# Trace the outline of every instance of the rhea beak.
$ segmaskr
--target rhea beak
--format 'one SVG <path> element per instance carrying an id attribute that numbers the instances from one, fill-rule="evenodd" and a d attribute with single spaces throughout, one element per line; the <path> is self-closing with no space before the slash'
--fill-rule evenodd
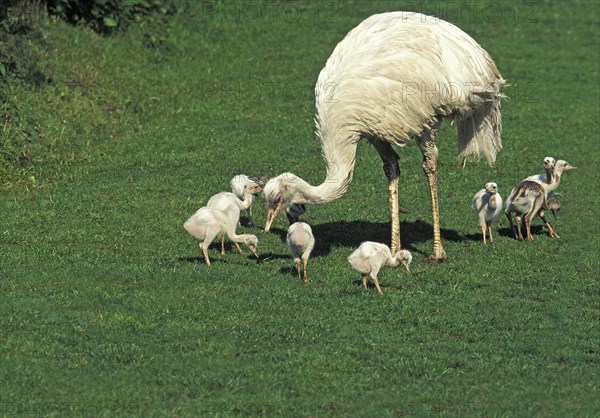
<path id="1" fill-rule="evenodd" d="M 567 171 L 573 170 L 578 168 L 575 166 L 568 166 L 564 169 Z"/>
<path id="2" fill-rule="evenodd" d="M 252 246 L 253 247 L 249 247 L 252 252 L 253 252 L 257 259 L 259 259 L 259 255 L 258 255 L 256 247 Z"/>
<path id="3" fill-rule="evenodd" d="M 551 212 L 555 220 L 557 220 L 557 213 L 556 209 L 551 209 Z"/>
<path id="4" fill-rule="evenodd" d="M 269 232 L 272 223 L 281 210 L 282 206 L 283 205 L 280 201 L 274 208 L 270 207 L 268 208 L 266 216 L 266 221 L 264 231 L 265 233 Z"/>
<path id="5" fill-rule="evenodd" d="M 410 263 L 409 265 L 408 261 L 404 260 L 403 262 L 402 260 L 402 263 L 405 267 L 408 273 L 410 273 Z"/>

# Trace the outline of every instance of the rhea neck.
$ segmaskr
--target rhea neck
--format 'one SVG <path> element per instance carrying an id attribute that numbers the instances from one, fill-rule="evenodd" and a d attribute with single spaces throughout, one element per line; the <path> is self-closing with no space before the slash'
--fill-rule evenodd
<path id="1" fill-rule="evenodd" d="M 326 164 L 326 176 L 324 181 L 320 185 L 314 186 L 299 178 L 295 183 L 295 192 L 291 199 L 291 203 L 298 204 L 323 204 L 334 200 L 342 196 L 346 191 L 352 179 L 355 161 L 357 145 L 359 138 L 359 134 L 350 130 L 341 128 L 333 130 L 329 130 L 318 127 L 317 131 L 317 135 L 321 140 L 321 152 Z"/>
<path id="2" fill-rule="evenodd" d="M 400 263 L 401 262 L 399 254 L 398 256 L 392 256 L 390 255 L 387 260 L 386 263 L 387 266 L 392 267 L 397 267 Z"/>

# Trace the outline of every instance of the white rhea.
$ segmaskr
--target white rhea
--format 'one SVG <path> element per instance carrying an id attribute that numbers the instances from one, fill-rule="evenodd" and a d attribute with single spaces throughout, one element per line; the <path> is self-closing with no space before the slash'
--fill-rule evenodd
<path id="1" fill-rule="evenodd" d="M 230 184 L 231 189 L 233 194 L 234 194 L 242 201 L 246 202 L 246 199 L 248 199 L 248 206 L 246 210 L 248 217 L 248 226 L 255 226 L 252 214 L 252 206 L 254 199 L 254 193 L 248 193 L 247 186 L 259 186 L 256 181 L 255 181 L 246 175 L 242 174 L 238 174 L 231 179 Z"/>
<path id="2" fill-rule="evenodd" d="M 401 250 L 397 252 L 392 256 L 390 249 L 387 245 L 369 241 L 365 241 L 348 257 L 348 261 L 354 270 L 361 273 L 363 287 L 366 288 L 367 275 L 370 275 L 376 287 L 379 294 L 382 294 L 377 277 L 380 270 L 383 266 L 395 267 L 402 263 L 408 272 L 410 272 L 410 264 L 412 261 L 412 254 L 407 250 Z"/>
<path id="3" fill-rule="evenodd" d="M 434 140 L 443 118 L 450 119 L 457 124 L 459 153 L 463 160 L 484 155 L 490 164 L 495 162 L 496 154 L 501 147 L 501 125 L 500 102 L 505 81 L 488 53 L 474 40 L 459 28 L 438 18 L 410 12 L 390 12 L 371 16 L 350 31 L 336 47 L 319 75 L 315 88 L 316 112 L 316 135 L 320 139 L 322 155 L 326 164 L 326 177 L 320 185 L 314 186 L 292 173 L 284 173 L 272 179 L 265 185 L 264 192 L 267 208 L 266 232 L 282 208 L 295 204 L 323 204 L 343 196 L 352 180 L 358 141 L 363 137 L 370 142 L 381 157 L 388 184 L 392 252 L 401 248 L 398 197 L 399 158 L 392 146 L 404 146 L 413 136 L 423 155 L 422 167 L 427 177 L 430 193 L 433 227 L 433 262 L 447 259 L 441 240 L 438 204 L 437 175 L 438 150 Z"/>
<path id="4" fill-rule="evenodd" d="M 261 191 L 262 189 L 255 183 L 253 184 L 248 184 L 243 187 L 244 193 L 244 200 L 240 200 L 234 193 L 228 192 L 223 192 L 213 195 L 208 201 L 206 205 L 207 207 L 221 211 L 227 216 L 234 230 L 237 228 L 241 210 L 246 210 L 251 204 L 253 194 Z M 221 237 L 221 254 L 225 255 L 224 246 L 224 234 Z M 243 253 L 237 242 L 233 241 L 239 253 Z"/>
<path id="5" fill-rule="evenodd" d="M 296 222 L 289 227 L 286 239 L 287 244 L 290 250 L 299 278 L 303 280 L 304 283 L 308 283 L 307 272 L 307 263 L 315 244 L 315 239 L 310 226 L 303 222 Z M 301 269 L 300 267 L 301 261 L 303 266 L 303 274 L 301 277 Z"/>
<path id="6" fill-rule="evenodd" d="M 496 217 L 500 214 L 503 204 L 502 198 L 498 191 L 498 187 L 496 183 L 492 182 L 487 182 L 484 187 L 475 194 L 472 200 L 472 205 L 477 214 L 482 231 L 483 237 L 483 244 L 486 244 L 486 229 L 489 236 L 489 242 L 493 244 L 492 229 L 492 223 Z"/>
<path id="7" fill-rule="evenodd" d="M 540 183 L 533 181 L 523 181 L 516 186 L 511 192 L 511 199 L 508 203 L 505 212 L 508 219 L 515 238 L 519 240 L 523 240 L 523 236 L 521 230 L 521 220 L 524 219 L 527 237 L 530 242 L 532 239 L 530 228 L 531 218 L 545 205 L 546 199 L 546 194 L 544 189 Z M 513 223 L 512 218 L 513 212 L 516 216 L 516 229 Z M 550 231 L 554 232 L 549 224 L 546 224 Z"/>
<path id="8" fill-rule="evenodd" d="M 257 236 L 250 234 L 237 235 L 228 216 L 222 212 L 218 210 L 206 207 L 202 207 L 189 218 L 183 225 L 185 230 L 197 239 L 201 241 L 199 245 L 201 253 L 203 254 L 206 264 L 210 266 L 210 261 L 207 250 L 210 244 L 217 236 L 226 234 L 230 240 L 236 243 L 243 243 L 258 257 L 257 251 L 258 241 Z"/>

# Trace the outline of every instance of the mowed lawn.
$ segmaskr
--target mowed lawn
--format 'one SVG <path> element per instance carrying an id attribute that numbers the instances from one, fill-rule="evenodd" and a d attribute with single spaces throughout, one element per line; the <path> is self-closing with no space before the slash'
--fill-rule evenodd
<path id="1" fill-rule="evenodd" d="M 107 38 L 57 22 L 44 24 L 51 50 L 42 66 L 56 83 L 25 95 L 43 131 L 60 132 L 59 121 L 76 158 L 62 165 L 46 161 L 26 182 L 0 191 L 0 416 L 356 416 L 367 417 L 435 416 L 600 416 L 599 202 L 598 198 L 600 63 L 599 6 L 596 2 L 432 3 L 428 6 L 390 2 L 194 2 L 168 24 L 150 48 L 140 29 Z M 493 168 L 482 162 L 459 166 L 455 127 L 446 122 L 438 136 L 441 227 L 448 263 L 428 265 L 432 242 L 430 201 L 419 150 L 413 145 L 398 150 L 401 166 L 400 193 L 402 245 L 413 253 L 412 275 L 400 268 L 381 271 L 382 297 L 371 287 L 365 291 L 345 259 L 364 240 L 389 243 L 387 188 L 381 162 L 374 149 L 361 140 L 353 181 L 344 197 L 327 205 L 310 207 L 302 219 L 312 226 L 317 243 L 309 264 L 310 285 L 303 285 L 296 275 L 284 241 L 288 222 L 280 215 L 269 234 L 262 233 L 266 210 L 259 198 L 253 207 L 258 227 L 241 226 L 237 231 L 258 235 L 260 259 L 240 254 L 228 243 L 226 256 L 220 256 L 216 241 L 209 251 L 213 265 L 204 264 L 196 240 L 184 231 L 181 224 L 215 193 L 229 190 L 229 180 L 237 173 L 277 175 L 288 170 L 317 185 L 324 179 L 325 167 L 314 131 L 314 84 L 331 51 L 347 32 L 370 14 L 407 7 L 447 19 L 473 36 L 491 54 L 509 85 L 502 105 L 504 146 Z M 524 177 L 541 172 L 544 156 L 566 160 L 579 168 L 564 175 L 560 188 L 562 208 L 553 224 L 560 238 L 550 239 L 538 218 L 533 223 L 533 242 L 512 240 L 504 214 L 494 222 L 495 244 L 484 246 L 470 199 L 487 181 L 495 181 L 503 198 Z M 124 123 L 101 120 L 105 107 L 78 109 L 57 119 L 45 115 L 54 108 L 53 90 L 90 76 L 98 80 L 93 90 L 115 99 L 114 110 Z M 76 87 L 65 90 L 67 97 L 88 94 Z"/>

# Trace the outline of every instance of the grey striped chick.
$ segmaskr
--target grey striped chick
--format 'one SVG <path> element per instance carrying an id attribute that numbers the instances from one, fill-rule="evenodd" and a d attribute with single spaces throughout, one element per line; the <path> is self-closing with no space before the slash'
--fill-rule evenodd
<path id="1" fill-rule="evenodd" d="M 523 181 L 516 186 L 511 192 L 511 199 L 508 203 L 505 213 L 508 219 L 515 238 L 519 240 L 523 240 L 521 228 L 521 221 L 524 220 L 527 238 L 531 242 L 532 238 L 530 229 L 531 219 L 546 203 L 546 192 L 544 188 L 540 183 L 533 181 Z M 558 237 L 548 222 L 545 223 L 552 237 Z M 516 216 L 515 220 L 516 226 L 513 224 L 512 217 L 513 212 Z"/>

